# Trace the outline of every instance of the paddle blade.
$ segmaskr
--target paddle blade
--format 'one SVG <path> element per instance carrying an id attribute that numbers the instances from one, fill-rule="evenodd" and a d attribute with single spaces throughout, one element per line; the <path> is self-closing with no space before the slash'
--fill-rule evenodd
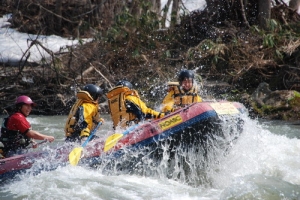
<path id="1" fill-rule="evenodd" d="M 105 143 L 104 150 L 104 152 L 108 151 L 110 149 L 115 146 L 115 145 L 118 141 L 121 137 L 122 139 L 123 134 L 119 133 L 115 133 L 117 134 L 114 134 L 108 137 Z"/>
<path id="2" fill-rule="evenodd" d="M 75 148 L 70 152 L 69 157 L 69 161 L 71 165 L 76 166 L 78 163 L 81 157 L 81 155 L 83 148 L 81 147 L 77 147 Z"/>

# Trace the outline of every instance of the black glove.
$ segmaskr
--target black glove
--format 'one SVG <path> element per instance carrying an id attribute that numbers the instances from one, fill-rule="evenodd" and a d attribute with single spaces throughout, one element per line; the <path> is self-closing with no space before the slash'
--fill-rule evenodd
<path id="1" fill-rule="evenodd" d="M 161 118 L 165 116 L 165 113 L 161 112 L 160 112 L 158 116 L 157 117 L 157 118 Z"/>
<path id="2" fill-rule="evenodd" d="M 172 112 L 168 111 L 166 113 L 165 111 L 165 116 L 171 113 Z"/>
<path id="3" fill-rule="evenodd" d="M 158 118 L 161 118 L 171 113 L 169 112 L 171 111 L 166 111 L 168 112 L 160 112 L 158 116 Z"/>

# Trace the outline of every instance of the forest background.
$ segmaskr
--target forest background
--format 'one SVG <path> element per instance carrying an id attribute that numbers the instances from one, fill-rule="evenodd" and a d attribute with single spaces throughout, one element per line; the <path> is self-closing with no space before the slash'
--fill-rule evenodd
<path id="1" fill-rule="evenodd" d="M 106 93 L 119 79 L 128 79 L 140 93 L 143 100 L 151 107 L 157 109 L 165 93 L 166 82 L 176 80 L 177 73 L 183 68 L 194 70 L 197 75 L 197 80 L 202 87 L 200 93 L 204 99 L 222 99 L 243 102 L 252 115 L 272 119 L 298 120 L 300 107 L 300 68 L 299 50 L 300 42 L 300 17 L 297 11 L 298 1 L 293 1 L 296 5 L 288 5 L 280 0 L 207 0 L 205 9 L 188 12 L 181 0 L 168 0 L 163 8 L 159 0 L 51 0 L 2 0 L 0 8 L 0 14 L 12 13 L 11 23 L 13 28 L 26 33 L 42 35 L 57 35 L 82 40 L 81 45 L 67 47 L 69 51 L 53 52 L 42 45 L 37 39 L 32 41 L 19 63 L 1 63 L 0 98 L 1 114 L 11 113 L 14 107 L 13 103 L 19 94 L 27 94 L 39 104 L 32 114 L 52 115 L 67 114 L 75 100 L 75 92 L 89 82 L 101 86 Z M 256 102 L 251 98 L 261 83 L 266 83 L 269 91 L 292 91 L 294 95 L 276 107 Z M 49 57 L 43 59 L 39 62 L 29 62 L 31 46 L 38 46 L 49 52 Z M 106 99 L 104 94 L 101 100 L 103 112 L 107 112 Z M 90 43 L 83 42 L 85 38 L 94 38 Z M 31 77 L 32 81 L 28 82 L 26 77 Z M 169 12 L 171 17 L 167 18 Z"/>

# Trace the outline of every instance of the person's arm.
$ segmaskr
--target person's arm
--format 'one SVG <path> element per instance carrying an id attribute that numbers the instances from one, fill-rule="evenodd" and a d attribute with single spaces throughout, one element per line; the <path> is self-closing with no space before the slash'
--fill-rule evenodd
<path id="1" fill-rule="evenodd" d="M 197 97 L 196 102 L 202 102 L 203 101 L 201 97 L 198 95 L 197 94 L 196 99 Z"/>
<path id="2" fill-rule="evenodd" d="M 147 106 L 142 100 L 135 96 L 128 96 L 127 95 L 126 100 L 127 109 L 137 116 L 138 119 L 141 120 L 144 118 L 148 119 L 151 118 L 160 118 L 164 116 L 164 114 L 147 107 Z"/>
<path id="3" fill-rule="evenodd" d="M 172 112 L 175 110 L 173 109 L 174 103 L 174 92 L 173 90 L 171 91 L 167 94 L 163 100 L 162 105 L 162 112 Z"/>
<path id="4" fill-rule="evenodd" d="M 136 118 L 140 121 L 144 120 L 145 116 L 140 107 L 135 104 L 135 103 L 130 100 L 125 100 L 126 108 L 126 112 L 128 112 L 134 114 Z"/>
<path id="5" fill-rule="evenodd" d="M 50 142 L 53 142 L 54 141 L 54 137 L 52 136 L 45 135 L 40 133 L 37 131 L 29 129 L 27 133 L 26 134 L 27 137 L 38 140 L 46 140 Z"/>
<path id="6" fill-rule="evenodd" d="M 98 110 L 98 106 L 97 104 L 95 111 L 95 116 L 93 118 L 93 122 L 99 123 L 100 121 L 103 125 L 105 121 L 103 118 L 101 118 L 100 112 Z"/>
<path id="7" fill-rule="evenodd" d="M 80 106 L 78 110 L 79 114 L 79 119 L 78 124 L 79 122 L 79 128 L 81 129 L 80 136 L 81 138 L 88 137 L 89 137 L 91 130 L 95 127 L 94 124 L 94 123 L 98 123 L 100 122 L 104 123 L 104 119 L 102 118 L 100 118 L 100 114 L 98 110 L 98 104 L 88 103 L 86 103 L 81 106 Z"/>

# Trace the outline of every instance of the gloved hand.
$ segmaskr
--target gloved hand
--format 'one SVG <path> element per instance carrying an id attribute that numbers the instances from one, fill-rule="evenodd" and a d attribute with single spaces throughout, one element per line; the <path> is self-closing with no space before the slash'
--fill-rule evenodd
<path id="1" fill-rule="evenodd" d="M 166 113 L 165 111 L 165 116 L 170 114 L 172 112 L 168 111 Z"/>
<path id="2" fill-rule="evenodd" d="M 102 118 L 100 118 L 99 121 L 99 123 L 100 121 L 103 125 L 105 120 Z"/>
<path id="3" fill-rule="evenodd" d="M 158 116 L 157 117 L 157 118 L 161 118 L 165 116 L 165 113 L 164 112 L 160 112 Z"/>
<path id="4" fill-rule="evenodd" d="M 172 112 L 169 111 L 165 112 L 160 112 L 157 118 L 161 118 L 171 113 Z"/>
<path id="5" fill-rule="evenodd" d="M 88 137 L 90 135 L 90 131 L 89 128 L 86 128 L 82 130 L 80 134 L 81 139 L 83 137 Z"/>

